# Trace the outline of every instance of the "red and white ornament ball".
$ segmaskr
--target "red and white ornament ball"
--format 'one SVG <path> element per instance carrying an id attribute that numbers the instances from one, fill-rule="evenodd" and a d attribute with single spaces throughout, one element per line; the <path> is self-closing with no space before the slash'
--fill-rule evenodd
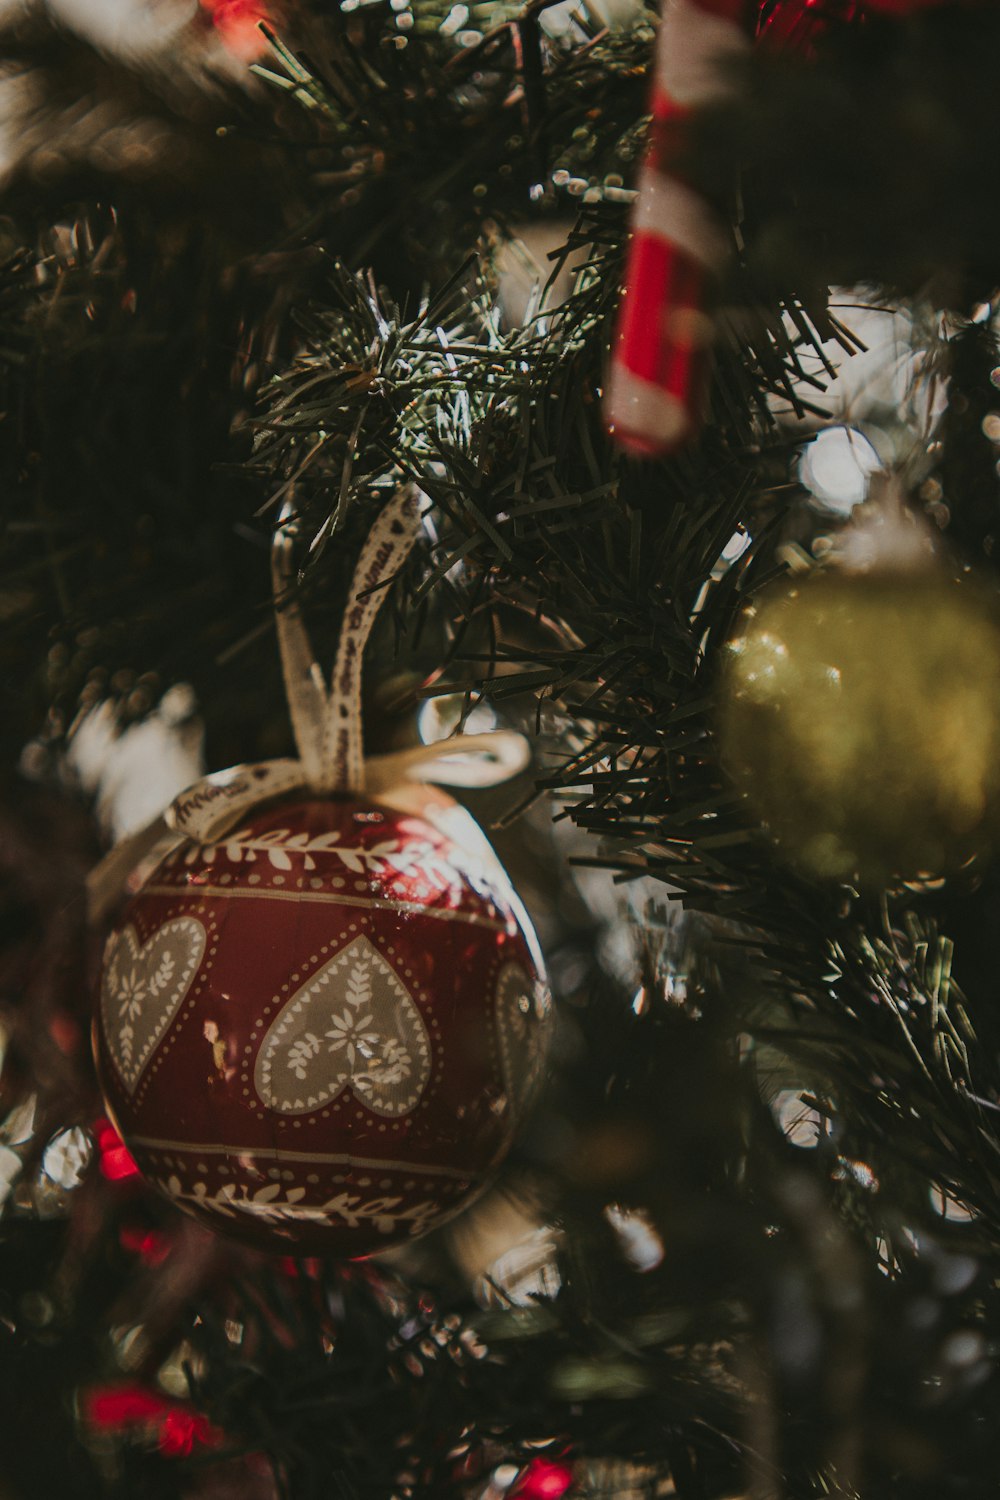
<path id="1" fill-rule="evenodd" d="M 507 1151 L 543 1068 L 551 1006 L 532 929 L 496 858 L 473 842 L 459 843 L 424 818 L 382 803 L 339 799 L 298 801 L 261 810 L 213 847 L 186 844 L 168 855 L 125 908 L 104 952 L 96 1033 L 99 1067 L 110 1110 L 146 1178 L 201 1221 L 265 1248 L 360 1257 L 427 1231 L 460 1209 L 486 1185 Z"/>

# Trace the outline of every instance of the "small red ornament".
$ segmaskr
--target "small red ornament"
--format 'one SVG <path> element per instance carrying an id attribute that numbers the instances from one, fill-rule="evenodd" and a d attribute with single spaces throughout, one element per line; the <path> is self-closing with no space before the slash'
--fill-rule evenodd
<path id="1" fill-rule="evenodd" d="M 362 1256 L 437 1226 L 484 1188 L 508 1148 L 542 1068 L 549 1002 L 532 929 L 497 861 L 456 842 L 423 818 L 374 800 L 342 797 L 286 802 L 256 813 L 212 847 L 192 842 L 171 851 L 125 908 L 105 948 L 97 1029 L 98 1061 L 108 1102 L 130 1151 L 149 1180 L 199 1219 L 267 1249 Z"/>

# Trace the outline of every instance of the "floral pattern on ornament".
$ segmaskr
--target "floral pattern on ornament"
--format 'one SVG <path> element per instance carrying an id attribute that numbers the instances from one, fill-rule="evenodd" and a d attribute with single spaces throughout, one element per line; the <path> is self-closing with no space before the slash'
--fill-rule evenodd
<path id="1" fill-rule="evenodd" d="M 274 869 L 286 873 L 297 867 L 293 861 L 301 860 L 301 868 L 307 872 L 317 870 L 316 855 L 335 859 L 349 872 L 356 875 L 381 875 L 425 879 L 431 888 L 442 892 L 457 890 L 465 883 L 483 898 L 495 901 L 500 893 L 493 873 L 466 852 L 453 849 L 444 852 L 435 841 L 417 838 L 384 840 L 369 847 L 344 845 L 339 829 L 316 835 L 279 827 L 257 834 L 251 829 L 238 830 L 214 845 L 190 844 L 179 853 L 185 864 L 216 864 L 220 859 L 233 863 L 252 863 L 262 858 Z"/>
<path id="2" fill-rule="evenodd" d="M 283 1114 L 303 1114 L 327 1104 L 346 1090 L 376 1114 L 395 1118 L 409 1113 L 419 1101 L 431 1074 L 431 1049 L 427 1030 L 417 1005 L 393 967 L 365 937 L 357 937 L 292 995 L 267 1031 L 255 1064 L 254 1081 L 258 1096 L 267 1107 Z"/>
<path id="3" fill-rule="evenodd" d="M 355 1230 L 369 1226 L 386 1237 L 402 1232 L 417 1236 L 429 1229 L 442 1211 L 442 1203 L 431 1199 L 407 1204 L 402 1195 L 381 1194 L 374 1197 L 349 1189 L 340 1190 L 320 1203 L 306 1203 L 306 1188 L 272 1183 L 256 1189 L 230 1183 L 224 1185 L 213 1193 L 206 1182 L 199 1180 L 186 1188 L 174 1174 L 152 1180 L 178 1203 L 232 1220 L 247 1219 L 264 1220 L 274 1226 L 299 1226 L 313 1224 Z"/>
<path id="4" fill-rule="evenodd" d="M 205 929 L 195 918 L 185 917 L 166 923 L 145 943 L 140 945 L 136 929 L 130 924 L 110 937 L 106 951 L 100 1003 L 101 1020 L 108 1049 L 124 1085 L 132 1093 L 166 1029 L 182 1006 L 203 958 L 207 941 Z"/>

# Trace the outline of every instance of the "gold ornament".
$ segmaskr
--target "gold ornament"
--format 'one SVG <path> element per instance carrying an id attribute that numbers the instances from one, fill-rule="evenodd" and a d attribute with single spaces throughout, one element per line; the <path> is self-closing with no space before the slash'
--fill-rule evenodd
<path id="1" fill-rule="evenodd" d="M 876 886 L 892 881 L 936 878 L 989 851 L 1000 820 L 1000 615 L 996 597 L 975 581 L 923 571 L 815 574 L 765 589 L 744 612 L 725 649 L 719 727 L 722 762 L 787 859 L 810 875 Z"/>

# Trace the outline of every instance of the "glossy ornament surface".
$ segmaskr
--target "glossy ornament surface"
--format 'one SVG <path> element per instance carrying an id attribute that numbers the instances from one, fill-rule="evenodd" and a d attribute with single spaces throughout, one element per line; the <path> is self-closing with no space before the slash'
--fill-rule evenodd
<path id="1" fill-rule="evenodd" d="M 744 613 L 725 651 L 718 727 L 722 760 L 751 808 L 789 860 L 811 875 L 876 886 L 895 880 L 933 880 L 992 850 L 1000 821 L 1000 623 L 995 595 L 968 579 L 920 571 L 911 573 L 823 574 L 765 588 Z"/>
<path id="2" fill-rule="evenodd" d="M 551 1009 L 536 941 L 516 895 L 477 825 L 455 807 L 457 834 L 387 800 L 339 799 L 287 802 L 257 813 L 214 846 L 185 845 L 167 856 L 125 908 L 107 943 L 102 968 L 96 1046 L 106 1098 L 127 1144 L 148 1180 L 206 1223 L 265 1248 L 358 1257 L 427 1231 L 463 1207 L 488 1182 L 506 1153 L 543 1069 Z"/>

